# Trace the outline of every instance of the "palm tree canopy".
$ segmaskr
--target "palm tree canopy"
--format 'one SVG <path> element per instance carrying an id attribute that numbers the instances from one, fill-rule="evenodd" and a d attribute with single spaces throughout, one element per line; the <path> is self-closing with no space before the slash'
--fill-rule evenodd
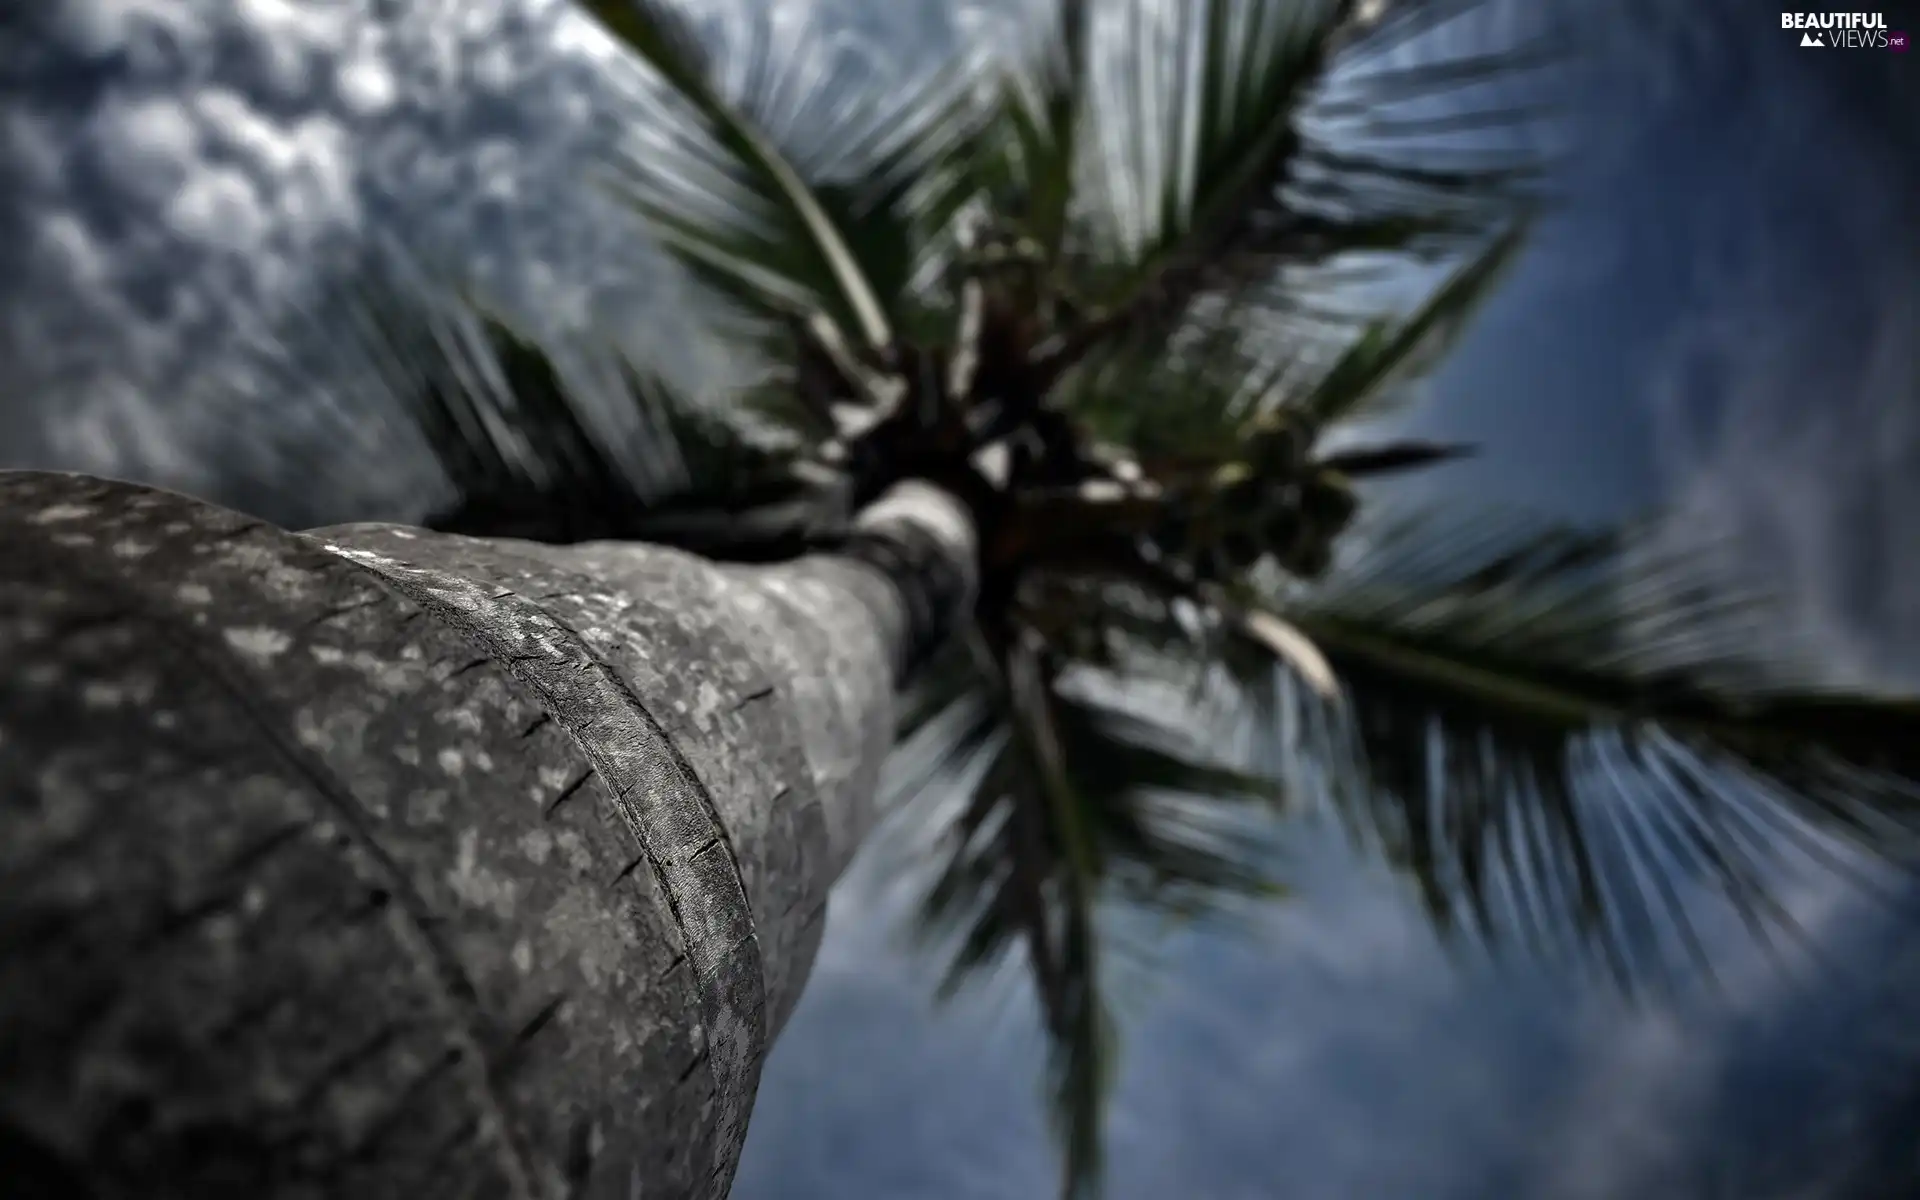
<path id="1" fill-rule="evenodd" d="M 1537 52 L 1453 47 L 1472 0 L 1060 1 L 1012 59 L 968 60 L 881 106 L 843 103 L 764 38 L 709 46 L 667 0 L 582 0 L 653 71 L 669 104 L 669 138 L 609 172 L 648 230 L 701 287 L 706 312 L 758 372 L 722 405 L 679 394 L 640 365 L 620 363 L 618 394 L 681 459 L 676 488 L 642 486 L 548 349 L 469 306 L 459 334 L 407 345 L 398 321 L 360 331 L 383 363 L 450 362 L 402 383 L 459 496 L 437 528 L 548 539 L 646 538 L 725 558 L 769 560 L 835 544 L 858 509 L 903 477 L 927 478 L 963 498 L 979 523 L 982 583 L 973 622 L 922 675 L 893 779 L 902 796 L 958 790 L 924 915 L 957 983 L 991 964 L 1024 957 L 1056 1055 L 1049 1073 L 1070 1193 L 1094 1187 L 1111 1035 L 1100 995 L 1099 904 L 1115 896 L 1185 914 L 1283 891 L 1244 814 L 1327 801 L 1411 880 L 1440 930 L 1594 961 L 1628 986 L 1666 970 L 1673 950 L 1705 957 L 1686 915 L 1689 896 L 1715 892 L 1760 928 L 1783 919 L 1767 898 L 1776 845 L 1844 859 L 1843 842 L 1904 854 L 1920 780 L 1920 703 L 1823 690 L 1817 671 L 1770 653 L 1765 610 L 1707 587 L 1684 563 L 1645 554 L 1630 531 L 1599 535 L 1488 514 L 1374 520 L 1359 491 L 1371 477 L 1445 462 L 1464 447 L 1328 441 L 1399 406 L 1521 252 L 1541 194 L 1523 86 Z M 1206 723 L 1222 713 L 1255 730 L 1260 762 L 1227 761 Z M 1428 285 L 1412 304 L 1382 298 L 1381 264 L 1411 266 Z"/>

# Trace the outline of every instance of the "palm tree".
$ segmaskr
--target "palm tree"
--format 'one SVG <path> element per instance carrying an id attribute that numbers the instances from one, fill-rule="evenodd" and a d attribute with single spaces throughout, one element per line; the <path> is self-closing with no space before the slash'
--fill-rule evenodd
<path id="1" fill-rule="evenodd" d="M 1920 709 L 1910 698 L 1838 694 L 1767 646 L 1764 612 L 1712 590 L 1636 541 L 1482 513 L 1382 513 L 1359 486 L 1460 453 L 1444 444 L 1352 442 L 1456 334 L 1524 243 L 1537 180 L 1511 112 L 1479 110 L 1476 87 L 1524 68 L 1521 55 L 1432 54 L 1465 4 L 1196 0 L 1178 6 L 1060 4 L 1027 60 L 967 67 L 863 119 L 796 93 L 769 52 L 719 62 L 660 0 L 586 4 L 665 84 L 672 134 L 618 181 L 652 235 L 702 285 L 713 319 L 755 373 L 720 404 L 682 394 L 645 364 L 524 335 L 477 304 L 450 310 L 382 286 L 317 326 L 328 353 L 364 352 L 439 452 L 458 498 L 416 530 L 364 526 L 287 535 L 180 498 L 49 475 L 0 479 L 0 649 L 21 668 L 0 682 L 6 902 L 0 905 L 0 1150 L 30 1142 L 44 1172 L 72 1171 L 77 1148 L 159 1180 L 217 1161 L 236 1180 L 537 1196 L 725 1189 L 763 1049 L 803 981 L 826 887 L 868 827 L 890 684 L 910 692 L 888 797 L 948 800 L 923 923 L 957 983 L 1023 964 L 1055 1053 L 1048 1071 L 1069 1194 L 1094 1187 L 1112 1040 L 1102 989 L 1114 903 L 1188 914 L 1275 895 L 1264 816 L 1325 801 L 1410 881 L 1450 937 L 1580 957 L 1634 987 L 1695 943 L 1689 903 L 1715 893 L 1764 930 L 1785 923 L 1769 896 L 1779 846 L 1845 861 L 1848 844 L 1897 855 L 1910 845 Z M 1414 263 L 1431 286 L 1412 305 L 1378 301 L 1380 261 Z M 206 1047 L 248 1047 L 267 1028 L 283 1057 L 223 1074 Z M 1229 730 L 1253 736 L 1258 756 L 1223 754 Z M 609 401 L 641 436 L 613 436 Z"/>
<path id="2" fill-rule="evenodd" d="M 1716 896 L 1762 933 L 1792 924 L 1769 895 L 1782 847 L 1840 866 L 1839 838 L 1903 854 L 1919 775 L 1912 700 L 1824 691 L 1812 666 L 1771 650 L 1764 608 L 1709 586 L 1682 561 L 1651 556 L 1631 530 L 1595 534 L 1489 512 L 1362 515 L 1358 484 L 1449 459 L 1465 448 L 1423 443 L 1354 444 L 1461 329 L 1522 247 L 1540 196 L 1523 95 L 1535 51 L 1449 50 L 1448 30 L 1473 4 L 1199 0 L 1181 5 L 1058 3 L 1023 57 L 963 65 L 880 109 L 830 105 L 763 42 L 725 58 L 661 0 L 590 0 L 583 6 L 652 69 L 678 119 L 674 147 L 623 165 L 618 188 L 670 256 L 696 280 L 731 348 L 761 370 L 716 408 L 629 364 L 621 393 L 686 460 L 680 488 L 640 487 L 553 356 L 500 321 L 483 318 L 495 388 L 427 387 L 417 409 L 461 496 L 430 527 L 558 542 L 616 538 L 677 545 L 721 560 L 778 561 L 840 545 L 856 514 L 903 479 L 927 480 L 962 500 L 978 532 L 980 589 L 969 618 L 916 678 L 888 803 L 955 794 L 922 918 L 955 986 L 1013 960 L 1025 965 L 1055 1052 L 1048 1074 L 1069 1194 L 1097 1183 L 1101 1099 L 1111 1072 L 1099 912 L 1114 901 L 1185 914 L 1283 891 L 1248 816 L 1325 796 L 1361 838 L 1408 874 L 1435 925 L 1452 938 L 1573 956 L 1630 989 L 1670 975 L 1677 954 L 1709 959 L 1687 913 L 1701 894 Z M 1412 306 L 1369 300 L 1369 265 L 1418 265 L 1427 290 Z M 1224 719 L 1264 743 L 1255 762 L 1212 754 Z"/>

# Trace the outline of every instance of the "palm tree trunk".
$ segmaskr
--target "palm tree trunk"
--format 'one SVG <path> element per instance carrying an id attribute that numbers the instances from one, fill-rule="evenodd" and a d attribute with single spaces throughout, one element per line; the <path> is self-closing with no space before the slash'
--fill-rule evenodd
<path id="1" fill-rule="evenodd" d="M 798 998 L 820 936 L 828 888 L 872 825 L 875 778 L 891 739 L 894 689 L 968 603 L 974 572 L 971 522 L 945 492 L 907 484 L 867 511 L 845 553 L 758 567 L 726 566 L 655 546 L 604 543 L 562 548 L 365 524 L 294 534 L 176 494 L 68 474 L 0 473 L 0 1160 L 92 1196 L 707 1197 L 728 1191 L 767 1047 Z"/>

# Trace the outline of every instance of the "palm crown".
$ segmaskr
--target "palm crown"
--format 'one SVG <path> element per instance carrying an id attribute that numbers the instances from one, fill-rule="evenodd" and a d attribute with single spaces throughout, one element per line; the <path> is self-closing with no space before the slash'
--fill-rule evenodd
<path id="1" fill-rule="evenodd" d="M 1026 57 L 965 65 L 879 112 L 829 111 L 764 48 L 721 63 L 660 0 L 592 0 L 584 5 L 664 82 L 673 137 L 620 173 L 619 186 L 664 248 L 698 280 L 734 346 L 764 369 L 718 408 L 685 400 L 640 366 L 623 365 L 623 392 L 683 459 L 678 489 L 644 488 L 547 351 L 488 319 L 487 372 L 437 373 L 411 392 L 460 498 L 431 523 L 454 531 L 551 539 L 646 538 L 729 558 L 773 558 L 833 545 L 858 507 L 908 475 L 939 481 L 971 504 L 983 537 L 976 619 L 922 675 L 891 780 L 900 795 L 955 794 L 924 908 L 927 935 L 951 957 L 950 984 L 1021 955 L 1055 1049 L 1050 1075 L 1070 1191 L 1094 1182 L 1108 1043 L 1098 955 L 1101 904 L 1116 898 L 1182 914 L 1279 889 L 1247 813 L 1322 796 L 1412 881 L 1442 931 L 1578 954 L 1630 985 L 1696 946 L 1686 897 L 1712 892 L 1760 926 L 1783 919 L 1766 892 L 1779 845 L 1837 858 L 1843 834 L 1885 851 L 1909 825 L 1920 753 L 1914 702 L 1823 691 L 1766 646 L 1764 612 L 1701 585 L 1682 563 L 1641 552 L 1629 532 L 1590 534 L 1487 513 L 1364 521 L 1356 481 L 1445 459 L 1454 447 L 1406 442 L 1335 449 L 1328 435 L 1378 414 L 1455 334 L 1524 240 L 1534 177 L 1512 113 L 1448 100 L 1525 68 L 1521 55 L 1432 50 L 1462 3 L 1241 0 L 1059 5 Z M 1355 264 L 1438 263 L 1418 304 L 1367 308 Z M 1256 763 L 1201 749 L 1213 720 L 1237 720 L 1266 750 Z"/>

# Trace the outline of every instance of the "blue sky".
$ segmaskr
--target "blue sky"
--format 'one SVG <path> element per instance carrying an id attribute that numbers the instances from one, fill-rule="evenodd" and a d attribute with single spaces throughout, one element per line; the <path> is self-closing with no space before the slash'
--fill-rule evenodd
<path id="1" fill-rule="evenodd" d="M 4 18 L 25 32 L 0 82 L 0 357 L 16 373 L 0 407 L 0 465 L 60 465 L 149 478 L 315 522 L 420 508 L 432 486 L 417 452 L 351 394 L 291 399 L 221 379 L 260 317 L 320 259 L 379 229 L 437 247 L 533 308 L 596 316 L 689 359 L 670 317 L 673 293 L 639 246 L 575 185 L 579 164 L 643 115 L 622 61 L 553 3 L 531 0 L 334 4 L 288 0 L 56 0 Z M 1920 508 L 1919 228 L 1896 198 L 1916 195 L 1920 169 L 1848 105 L 1847 65 L 1796 57 L 1773 22 L 1727 2 L 1673 9 L 1622 0 L 1603 22 L 1575 6 L 1590 51 L 1567 206 L 1432 386 L 1425 426 L 1485 445 L 1447 484 L 1597 519 L 1664 501 L 1663 536 L 1774 588 L 1791 615 L 1780 632 L 1819 645 L 1837 674 L 1863 680 L 1920 680 L 1920 524 L 1894 518 Z M 1776 971 L 1748 946 L 1728 950 L 1726 994 L 1642 1011 L 1533 973 L 1452 966 L 1391 883 L 1311 832 L 1300 841 L 1302 895 L 1250 931 L 1187 930 L 1163 947 L 1164 972 L 1134 1000 L 1113 1133 L 1115 1198 L 1186 1197 L 1791 1196 L 1850 1194 L 1896 1125 L 1913 1069 L 1900 981 L 1920 981 L 1904 923 L 1816 880 L 1790 898 L 1836 966 Z M 899 859 L 878 842 L 841 885 L 816 976 L 769 1067 L 736 1195 L 1014 1198 L 1046 1195 L 1054 1173 L 1036 1102 L 1036 1044 L 1019 1008 L 980 997 L 935 1007 L 920 962 L 897 944 Z M 986 37 L 995 14 L 870 0 L 821 0 L 779 11 L 816 20 L 843 57 L 874 39 L 904 71 L 945 36 Z"/>

